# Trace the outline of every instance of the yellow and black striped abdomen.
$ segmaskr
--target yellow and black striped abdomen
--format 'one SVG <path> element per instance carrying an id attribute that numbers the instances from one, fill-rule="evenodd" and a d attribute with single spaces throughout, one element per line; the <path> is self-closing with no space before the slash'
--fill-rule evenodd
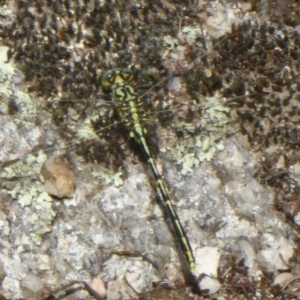
<path id="1" fill-rule="evenodd" d="M 146 159 L 152 171 L 158 188 L 167 212 L 171 220 L 180 246 L 192 274 L 196 276 L 195 271 L 196 266 L 193 254 L 189 241 L 177 214 L 174 209 L 170 198 L 163 180 L 158 170 L 155 162 L 151 155 L 145 136 L 147 132 L 143 125 L 146 119 L 145 111 L 141 100 L 138 96 L 133 87 L 131 87 L 128 83 L 133 77 L 131 70 L 127 69 L 118 69 L 107 72 L 102 79 L 102 84 L 104 88 L 108 88 L 112 90 L 112 101 L 121 119 L 130 132 L 130 136 L 136 140 L 140 145 L 144 153 Z"/>

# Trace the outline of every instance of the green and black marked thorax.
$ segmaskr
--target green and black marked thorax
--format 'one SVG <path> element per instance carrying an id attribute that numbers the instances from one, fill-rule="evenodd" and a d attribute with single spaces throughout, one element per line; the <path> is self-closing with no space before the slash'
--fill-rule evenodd
<path id="1" fill-rule="evenodd" d="M 106 89 L 110 89 L 112 92 L 112 101 L 121 119 L 125 124 L 128 129 L 134 127 L 134 129 L 130 131 L 130 136 L 137 139 L 139 141 L 136 130 L 139 128 L 135 128 L 135 124 L 139 123 L 144 123 L 146 120 L 146 115 L 143 103 L 132 86 L 128 83 L 133 80 L 133 72 L 129 69 L 115 69 L 108 72 L 104 74 L 102 81 L 102 86 Z M 146 133 L 146 129 L 142 129 L 144 135 Z"/>

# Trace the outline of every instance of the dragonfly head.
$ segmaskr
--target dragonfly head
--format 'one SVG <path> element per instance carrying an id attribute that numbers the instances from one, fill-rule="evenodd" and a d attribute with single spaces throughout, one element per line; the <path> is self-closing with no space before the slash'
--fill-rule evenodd
<path id="1" fill-rule="evenodd" d="M 117 69 L 111 70 L 105 73 L 104 74 L 102 77 L 101 84 L 104 89 L 111 89 L 111 87 L 115 84 L 119 82 L 123 82 L 127 83 L 131 81 L 132 80 L 134 76 L 132 70 L 130 69 L 125 68 L 123 69 Z"/>

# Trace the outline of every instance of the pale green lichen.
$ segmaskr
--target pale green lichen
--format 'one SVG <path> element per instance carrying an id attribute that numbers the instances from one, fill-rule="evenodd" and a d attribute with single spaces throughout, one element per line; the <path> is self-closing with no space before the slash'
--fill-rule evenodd
<path id="1" fill-rule="evenodd" d="M 122 177 L 122 172 L 118 172 L 114 173 L 114 172 L 104 167 L 100 167 L 102 168 L 98 171 L 94 170 L 92 172 L 92 176 L 97 179 L 102 180 L 107 184 L 112 184 L 116 186 L 117 187 L 123 185 L 123 181 L 121 177 Z"/>
<path id="2" fill-rule="evenodd" d="M 23 207 L 30 206 L 34 198 L 37 196 L 38 190 L 34 188 L 31 188 L 29 193 L 26 194 L 22 196 L 18 199 L 18 203 Z"/>
<path id="3" fill-rule="evenodd" d="M 178 32 L 178 37 L 181 42 L 190 45 L 194 44 L 196 40 L 202 33 L 199 27 L 185 26 Z"/>
<path id="4" fill-rule="evenodd" d="M 202 33 L 199 27 L 196 27 L 186 26 L 184 27 L 179 29 L 177 36 L 179 38 L 175 38 L 170 36 L 165 36 L 163 39 L 163 43 L 168 49 L 169 50 L 175 50 L 176 47 L 180 44 L 186 44 L 190 45 L 194 44 L 197 39 Z"/>
<path id="5" fill-rule="evenodd" d="M 27 94 L 20 91 L 16 91 L 14 94 L 14 99 L 19 109 L 17 117 L 15 119 L 16 124 L 20 124 L 26 128 L 33 128 L 35 125 L 35 117 L 37 116 L 38 112 L 38 103 Z"/>
<path id="6" fill-rule="evenodd" d="M 37 245 L 41 245 L 42 243 L 42 239 L 40 234 L 32 233 L 30 233 L 30 237 L 35 244 Z M 45 233 L 47 232 L 46 230 Z"/>
<path id="7" fill-rule="evenodd" d="M 173 149 L 168 148 L 168 150 L 172 152 L 173 158 L 176 159 L 176 164 L 180 164 L 181 166 L 181 172 L 184 176 L 185 175 L 190 172 L 191 173 L 193 172 L 193 168 L 199 166 L 199 160 L 195 157 L 195 153 L 186 153 L 185 147 L 182 145 L 178 145 Z"/>
<path id="8" fill-rule="evenodd" d="M 8 190 L 8 194 L 20 204 L 20 206 L 29 208 L 31 212 L 28 221 L 31 225 L 29 230 L 29 234 L 34 243 L 41 246 L 42 240 L 42 235 L 47 232 L 51 231 L 51 223 L 55 217 L 56 214 L 52 207 L 52 199 L 44 190 L 44 182 L 42 176 L 39 175 L 41 166 L 47 156 L 43 152 L 39 152 L 37 156 L 33 155 L 28 155 L 24 161 L 20 161 L 8 167 L 1 169 L 0 176 L 1 181 L 8 183 L 3 187 Z"/>
<path id="9" fill-rule="evenodd" d="M 163 42 L 166 47 L 170 50 L 174 50 L 177 45 L 178 47 L 178 40 L 176 38 L 169 36 L 167 36 L 163 38 Z"/>
<path id="10" fill-rule="evenodd" d="M 230 109 L 221 103 L 220 99 L 217 96 L 213 97 L 206 97 L 206 104 L 201 104 L 202 117 L 196 124 L 186 124 L 183 122 L 177 122 L 176 126 L 187 135 L 191 137 L 187 139 L 183 139 L 180 145 L 178 145 L 174 148 L 168 148 L 172 155 L 175 162 L 181 165 L 181 172 L 184 176 L 188 173 L 192 173 L 194 168 L 198 167 L 200 162 L 212 160 L 215 155 L 220 151 L 224 150 L 223 140 L 229 135 L 233 133 L 234 129 L 228 116 Z M 197 130 L 201 131 L 196 135 Z"/>
<path id="11" fill-rule="evenodd" d="M 30 236 L 34 242 L 38 245 L 41 245 L 42 241 L 42 235 L 46 233 L 51 231 L 51 223 L 55 217 L 57 215 L 56 214 L 52 207 L 52 199 L 46 192 L 42 192 L 35 200 L 34 207 L 35 212 L 31 215 L 30 221 L 32 225 Z"/>
<path id="12" fill-rule="evenodd" d="M 207 114 L 209 119 L 214 122 L 214 126 L 212 127 L 218 127 L 218 128 L 223 125 L 227 127 L 229 122 L 228 113 L 230 112 L 230 108 L 223 105 L 220 101 L 218 96 L 215 97 L 206 97 L 207 105 L 205 105 L 209 108 L 207 110 Z"/>
<path id="13" fill-rule="evenodd" d="M 203 111 L 203 120 L 205 123 L 205 130 L 197 137 L 196 141 L 196 145 L 197 151 L 196 155 L 200 161 L 209 161 L 215 156 L 218 151 L 224 150 L 223 139 L 234 132 L 231 122 L 231 120 L 228 115 L 230 108 L 223 105 L 220 101 L 218 97 L 206 97 L 207 102 Z"/>

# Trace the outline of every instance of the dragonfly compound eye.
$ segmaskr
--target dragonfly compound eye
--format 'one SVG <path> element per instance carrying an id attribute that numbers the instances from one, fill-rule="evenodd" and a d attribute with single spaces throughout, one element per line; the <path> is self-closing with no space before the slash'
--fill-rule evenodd
<path id="1" fill-rule="evenodd" d="M 116 72 L 113 70 L 107 72 L 102 76 L 101 83 L 102 87 L 106 89 L 110 89 L 112 85 L 115 81 Z"/>
<path id="2" fill-rule="evenodd" d="M 120 74 L 125 82 L 131 82 L 129 81 L 133 80 L 134 75 L 133 74 L 132 70 L 127 68 L 123 69 L 121 69 L 120 72 Z"/>

